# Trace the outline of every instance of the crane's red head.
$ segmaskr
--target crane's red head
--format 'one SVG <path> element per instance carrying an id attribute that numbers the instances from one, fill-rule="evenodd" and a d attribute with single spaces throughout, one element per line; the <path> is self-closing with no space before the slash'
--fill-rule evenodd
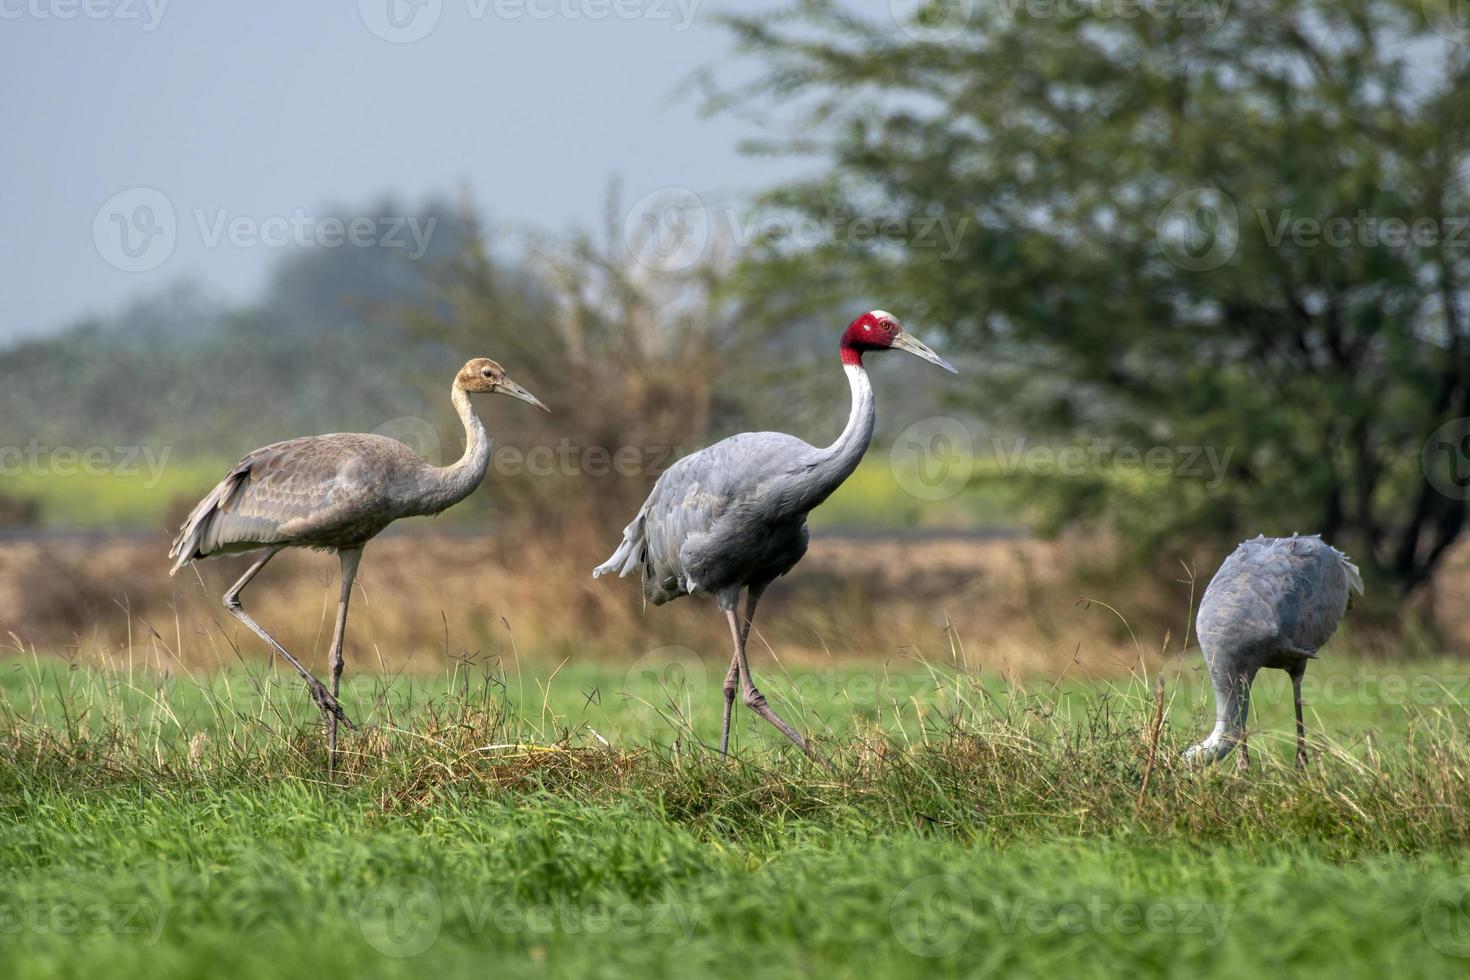
<path id="1" fill-rule="evenodd" d="M 863 353 L 899 349 L 911 353 L 952 373 L 957 373 L 955 368 L 926 345 L 907 333 L 895 317 L 885 311 L 875 310 L 863 314 L 851 322 L 842 335 L 840 347 L 842 363 L 861 367 Z"/>

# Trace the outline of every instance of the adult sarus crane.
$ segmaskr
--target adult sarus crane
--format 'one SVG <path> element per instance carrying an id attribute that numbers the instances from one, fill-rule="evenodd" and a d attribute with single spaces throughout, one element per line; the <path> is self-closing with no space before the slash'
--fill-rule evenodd
<path id="1" fill-rule="evenodd" d="M 435 515 L 468 496 L 484 478 L 492 449 L 489 438 L 469 399 L 472 393 L 507 394 L 549 411 L 535 396 L 507 377 L 500 365 L 485 357 L 468 361 L 454 379 L 450 396 L 466 432 L 466 447 L 459 461 L 444 467 L 433 466 L 399 441 L 382 435 L 340 433 L 293 439 L 260 448 L 244 457 L 189 514 L 171 548 L 172 573 L 199 559 L 249 552 L 263 552 L 223 597 L 224 606 L 300 674 L 327 721 L 329 768 L 336 769 L 338 720 L 351 724 L 337 700 L 350 595 L 364 545 L 397 518 Z M 337 551 L 341 567 L 341 592 L 329 657 L 330 691 L 242 608 L 240 592 L 276 554 L 288 546 Z"/>
<path id="2" fill-rule="evenodd" d="M 593 571 L 594 578 L 609 572 L 640 573 L 645 598 L 655 606 L 685 595 L 713 597 L 728 619 L 735 651 L 725 680 L 721 751 L 727 754 L 733 702 L 739 686 L 746 705 L 778 729 L 815 761 L 824 763 L 797 731 L 772 710 L 754 683 L 746 655 L 746 642 L 758 600 L 772 581 L 794 567 L 808 548 L 807 514 L 828 498 L 856 468 L 872 438 L 875 414 L 872 388 L 863 361 L 864 353 L 904 350 L 955 374 L 954 367 L 906 331 L 891 314 L 876 309 L 854 319 L 841 336 L 840 355 L 851 389 L 851 411 L 845 428 L 834 443 L 821 449 L 783 432 L 739 433 L 679 460 L 659 478 L 611 557 Z M 737 616 L 741 589 L 748 590 L 744 620 Z"/>
<path id="3" fill-rule="evenodd" d="M 1315 536 L 1293 536 L 1289 538 L 1257 538 L 1241 543 L 1216 572 L 1202 599 L 1195 625 L 1216 696 L 1216 724 L 1210 735 L 1184 755 L 1213 762 L 1224 758 L 1239 744 L 1238 766 L 1247 768 L 1246 726 L 1251 685 L 1260 668 L 1280 668 L 1292 676 L 1297 736 L 1296 764 L 1305 766 L 1306 756 L 1301 684 L 1307 664 L 1334 633 L 1350 602 L 1350 590 L 1363 594 L 1360 571 L 1347 556 Z"/>

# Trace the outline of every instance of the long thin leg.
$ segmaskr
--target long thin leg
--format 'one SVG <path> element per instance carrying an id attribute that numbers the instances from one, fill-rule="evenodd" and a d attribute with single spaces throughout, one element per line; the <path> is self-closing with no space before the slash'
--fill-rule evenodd
<path id="1" fill-rule="evenodd" d="M 831 771 L 831 765 L 814 750 L 801 735 L 770 708 L 761 692 L 755 687 L 745 651 L 745 632 L 741 627 L 738 615 L 734 609 L 727 609 L 726 614 L 735 644 L 735 656 L 743 685 L 743 699 L 745 704 L 783 733 L 810 758 Z"/>
<path id="2" fill-rule="evenodd" d="M 291 666 L 305 681 L 312 696 L 326 718 L 336 717 L 347 723 L 350 728 L 355 727 L 343 712 L 333 695 L 294 657 L 253 619 L 244 609 L 239 598 L 240 592 L 282 548 L 276 547 L 271 549 L 245 572 L 243 576 L 226 592 L 223 598 L 224 605 L 232 615 L 247 626 Z"/>
<path id="3" fill-rule="evenodd" d="M 1305 663 L 1290 671 L 1293 685 L 1295 714 L 1296 718 L 1297 746 L 1295 761 L 1298 768 L 1304 768 L 1308 762 L 1305 740 L 1305 730 L 1301 686 L 1305 671 Z"/>
<path id="4" fill-rule="evenodd" d="M 329 657 L 331 694 L 334 699 L 338 697 L 340 677 L 344 668 L 344 643 L 349 601 L 362 552 L 361 548 L 339 550 L 341 569 L 341 590 L 338 610 Z M 335 772 L 337 761 L 338 718 L 335 713 L 328 716 L 329 765 L 329 776 Z"/>
<path id="5" fill-rule="evenodd" d="M 740 660 L 737 654 L 732 656 L 732 660 L 723 685 L 724 705 L 722 728 L 721 754 L 728 754 L 728 747 L 733 705 L 740 678 Z M 757 604 L 767 585 L 762 584 L 757 586 L 751 586 L 747 593 L 746 611 L 738 642 L 742 645 L 747 641 Z"/>

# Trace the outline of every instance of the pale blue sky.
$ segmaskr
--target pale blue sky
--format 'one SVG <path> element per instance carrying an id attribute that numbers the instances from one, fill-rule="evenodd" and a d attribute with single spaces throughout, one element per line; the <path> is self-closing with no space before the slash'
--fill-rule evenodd
<path id="1" fill-rule="evenodd" d="M 622 176 L 628 202 L 668 185 L 718 195 L 739 194 L 810 168 L 810 163 L 741 158 L 735 144 L 758 131 L 734 117 L 701 118 L 695 97 L 677 97 L 683 82 L 702 64 L 725 65 L 722 76 L 735 80 L 749 72 L 712 16 L 733 0 L 649 0 L 417 0 L 332 0 L 326 3 L 297 0 L 171 0 L 157 13 L 161 0 L 0 0 L 0 129 L 5 135 L 0 200 L 0 342 L 58 327 L 89 311 L 107 312 L 136 294 L 191 277 L 227 298 L 248 299 L 283 249 L 262 244 L 209 244 L 196 215 L 246 217 L 256 223 L 334 204 L 359 205 L 387 192 L 414 202 L 466 186 L 492 218 L 560 230 L 601 222 L 609 176 Z M 94 239 L 94 220 L 112 195 L 138 187 L 160 190 L 175 209 L 177 234 L 166 259 L 152 269 L 128 272 L 111 265 Z M 396 31 L 382 14 L 394 2 L 404 36 L 434 25 L 420 40 L 393 44 L 373 33 Z M 738 0 L 738 9 L 785 6 L 773 0 Z"/>

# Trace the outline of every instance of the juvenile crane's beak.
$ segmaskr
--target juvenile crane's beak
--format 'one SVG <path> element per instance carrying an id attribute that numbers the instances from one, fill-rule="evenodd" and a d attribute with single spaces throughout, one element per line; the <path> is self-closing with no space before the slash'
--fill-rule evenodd
<path id="1" fill-rule="evenodd" d="M 506 394 L 529 403 L 549 413 L 550 409 L 526 389 L 508 378 L 504 378 L 498 386 L 499 393 Z"/>
<path id="2" fill-rule="evenodd" d="M 926 345 L 907 332 L 901 332 L 893 339 L 892 348 L 903 350 L 940 367 L 951 373 L 958 373 L 956 368 Z"/>

